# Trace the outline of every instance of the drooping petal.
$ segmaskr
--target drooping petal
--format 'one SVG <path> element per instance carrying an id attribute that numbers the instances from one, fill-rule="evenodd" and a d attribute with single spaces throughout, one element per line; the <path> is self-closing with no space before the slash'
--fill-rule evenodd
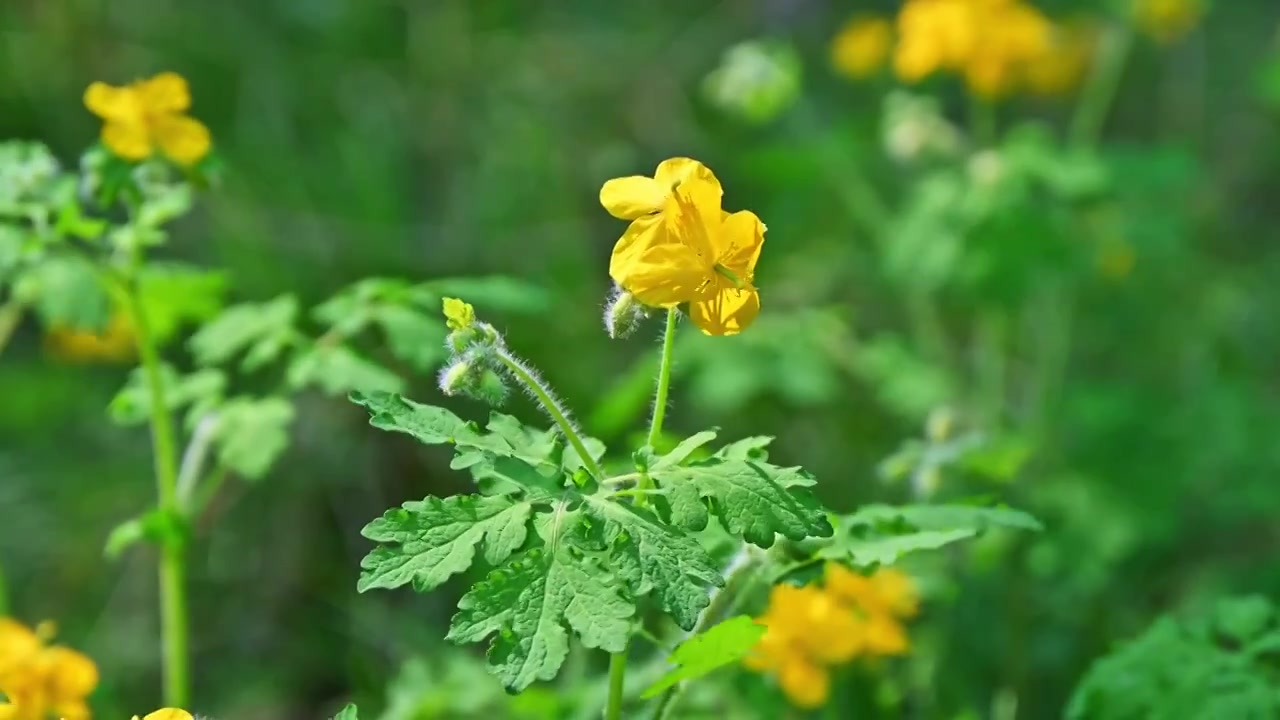
<path id="1" fill-rule="evenodd" d="M 663 210 L 670 189 L 652 178 L 640 176 L 631 176 L 608 180 L 602 187 L 600 193 L 600 202 L 611 215 L 620 219 L 634 219 Z"/>
<path id="2" fill-rule="evenodd" d="M 112 121 L 103 126 L 101 137 L 103 142 L 111 152 L 123 159 L 137 161 L 149 157 L 153 151 L 153 147 L 150 136 L 145 125 L 141 123 L 129 123 Z"/>
<path id="3" fill-rule="evenodd" d="M 154 126 L 155 141 L 169 158 L 180 164 L 192 164 L 204 158 L 209 152 L 211 145 L 211 138 L 209 130 L 197 120 L 183 115 L 165 115 L 156 119 Z"/>
<path id="4" fill-rule="evenodd" d="M 148 714 L 141 720 L 194 720 L 193 716 L 184 710 L 173 708 L 164 708 Z"/>
<path id="5" fill-rule="evenodd" d="M 724 219 L 718 231 L 712 237 L 716 261 L 745 281 L 751 281 L 764 241 L 765 226 L 755 214 L 749 211 L 740 211 L 730 215 Z"/>
<path id="6" fill-rule="evenodd" d="M 110 122 L 135 123 L 142 121 L 143 108 L 137 91 L 131 87 L 116 87 L 100 82 L 94 82 L 85 90 L 84 101 L 86 108 L 99 117 Z"/>
<path id="7" fill-rule="evenodd" d="M 723 288 L 711 298 L 691 304 L 690 315 L 694 323 L 707 335 L 720 336 L 734 335 L 739 333 L 753 321 L 760 309 L 759 295 L 754 287 L 742 288 Z"/>
<path id="8" fill-rule="evenodd" d="M 655 172 L 654 179 L 665 192 L 669 192 L 676 187 L 691 179 L 709 182 L 713 185 L 718 199 L 722 194 L 722 189 L 718 180 L 709 168 L 697 161 L 689 158 L 678 157 L 666 160 L 659 164 Z"/>
<path id="9" fill-rule="evenodd" d="M 687 302 L 701 301 L 707 294 L 708 282 L 706 273 L 702 268 L 700 256 L 687 245 L 679 242 L 661 242 L 650 246 L 615 279 L 619 285 L 630 292 L 643 304 L 660 307 L 668 307 Z"/>
<path id="10" fill-rule="evenodd" d="M 182 76 L 172 72 L 165 72 L 136 84 L 145 109 L 153 113 L 176 113 L 185 111 L 191 106 L 191 97 L 187 82 Z"/>

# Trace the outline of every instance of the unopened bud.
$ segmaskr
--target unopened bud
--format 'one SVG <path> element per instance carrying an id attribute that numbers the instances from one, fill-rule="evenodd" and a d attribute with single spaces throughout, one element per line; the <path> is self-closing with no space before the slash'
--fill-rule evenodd
<path id="1" fill-rule="evenodd" d="M 606 306 L 604 316 L 604 323 L 608 334 L 611 339 L 617 339 L 625 337 L 632 333 L 648 315 L 645 307 L 630 293 L 617 287 L 609 302 Z"/>
<path id="2" fill-rule="evenodd" d="M 955 429 L 956 421 L 954 412 L 949 407 L 939 407 L 931 411 L 926 421 L 925 432 L 928 440 L 935 443 L 942 443 L 951 437 Z"/>
<path id="3" fill-rule="evenodd" d="M 445 367 L 439 374 L 439 387 L 444 394 L 451 396 L 464 393 L 467 386 L 473 382 L 472 371 L 473 367 L 472 363 L 465 359 L 458 359 Z"/>
<path id="4" fill-rule="evenodd" d="M 480 374 L 477 382 L 470 390 L 469 395 L 494 407 L 499 407 L 504 404 L 509 393 L 509 388 L 501 375 L 489 368 L 484 368 Z"/>
<path id="5" fill-rule="evenodd" d="M 473 355 L 456 359 L 442 370 L 439 375 L 439 386 L 446 395 L 452 396 L 461 395 L 475 399 L 496 407 L 504 403 L 509 391 L 506 382 L 501 375 L 491 368 L 484 365 L 483 361 Z"/>

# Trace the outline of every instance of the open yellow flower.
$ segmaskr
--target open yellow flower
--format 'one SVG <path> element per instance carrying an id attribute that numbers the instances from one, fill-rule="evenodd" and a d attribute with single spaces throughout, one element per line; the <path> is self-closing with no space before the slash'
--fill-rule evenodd
<path id="1" fill-rule="evenodd" d="M 85 92 L 84 103 L 91 112 L 103 119 L 102 141 L 112 152 L 123 159 L 135 161 L 146 159 L 158 150 L 178 164 L 192 164 L 207 156 L 211 146 L 210 132 L 202 123 L 186 114 L 192 102 L 186 79 L 175 73 L 167 72 L 121 87 L 113 86 L 100 82 L 92 83 Z"/>
<path id="2" fill-rule="evenodd" d="M 140 720 L 194 720 L 193 716 L 184 710 L 173 708 L 163 708 L 148 714 Z M 135 715 L 131 720 L 139 720 L 139 717 Z"/>
<path id="3" fill-rule="evenodd" d="M 9 701 L 0 705 L 0 720 L 44 720 L 51 714 L 63 720 L 89 720 L 90 711 L 85 700 L 99 682 L 97 667 L 87 656 L 63 646 L 45 647 L 38 634 L 13 621 L 0 619 L 0 691 Z"/>
<path id="4" fill-rule="evenodd" d="M 659 164 L 653 177 L 635 176 L 611 179 L 604 184 L 600 192 L 600 202 L 610 214 L 620 219 L 631 220 L 673 209 L 674 191 L 687 180 L 694 179 L 709 182 L 714 186 L 718 200 L 722 191 L 718 181 L 710 169 L 698 161 L 687 158 L 679 157 L 666 160 Z"/>
<path id="5" fill-rule="evenodd" d="M 750 324 L 760 309 L 759 295 L 753 284 L 754 271 L 764 240 L 765 226 L 753 212 L 726 213 L 720 208 L 721 187 L 714 178 L 691 173 L 673 185 L 658 204 L 625 203 L 627 209 L 660 208 L 635 219 L 614 248 L 609 273 L 616 283 L 646 305 L 664 307 L 690 303 L 689 317 L 707 335 L 734 335 Z M 651 193 L 645 202 L 656 201 L 657 195 Z"/>

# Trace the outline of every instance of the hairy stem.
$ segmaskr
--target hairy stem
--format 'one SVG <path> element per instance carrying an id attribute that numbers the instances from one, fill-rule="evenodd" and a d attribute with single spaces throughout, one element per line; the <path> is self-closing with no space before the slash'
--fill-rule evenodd
<path id="1" fill-rule="evenodd" d="M 550 390 L 540 378 L 526 368 L 525 364 L 504 349 L 500 349 L 496 355 L 507 371 L 528 389 L 535 397 L 580 457 L 583 465 L 598 481 L 604 478 L 603 470 L 588 451 L 580 434 L 569 418 L 567 410 L 563 409 Z"/>
<path id="2" fill-rule="evenodd" d="M 188 622 L 186 592 L 185 542 L 182 536 L 170 536 L 161 547 L 159 563 L 159 584 L 162 636 L 163 678 L 163 697 L 168 707 L 187 707 L 189 696 Z M 135 285 L 126 285 L 124 292 L 134 324 L 142 368 L 150 396 L 150 417 L 158 506 L 163 513 L 177 514 L 177 446 L 175 440 L 173 419 L 166 400 L 166 391 L 157 347 Z"/>
<path id="3" fill-rule="evenodd" d="M 1092 148 L 1097 144 L 1119 88 L 1120 82 L 1134 42 L 1134 31 L 1131 25 L 1125 23 L 1111 26 L 1102 38 L 1102 51 L 1082 93 L 1070 125 L 1069 138 L 1072 144 L 1079 148 Z"/>
<path id="4" fill-rule="evenodd" d="M 703 612 L 690 637 L 701 633 L 733 613 L 739 603 L 756 579 L 756 575 L 763 566 L 763 553 L 758 552 L 745 544 L 730 562 L 725 570 L 726 586 L 712 597 L 710 604 Z M 685 684 L 679 683 L 668 688 L 659 699 L 652 715 L 652 720 L 665 720 L 683 693 Z"/>

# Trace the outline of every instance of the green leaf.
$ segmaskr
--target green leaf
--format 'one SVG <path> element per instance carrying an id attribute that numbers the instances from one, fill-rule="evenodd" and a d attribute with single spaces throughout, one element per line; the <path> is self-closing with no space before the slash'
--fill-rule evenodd
<path id="1" fill-rule="evenodd" d="M 657 500 L 659 507 L 665 508 L 672 523 L 694 531 L 705 529 L 712 511 L 726 529 L 761 547 L 771 547 L 777 533 L 795 541 L 811 537 L 829 537 L 833 532 L 825 511 L 809 491 L 797 488 L 814 484 L 813 479 L 798 468 L 782 468 L 765 463 L 741 460 L 714 459 L 686 466 L 651 471 L 650 475 L 666 494 Z"/>
<path id="2" fill-rule="evenodd" d="M 585 509 L 589 516 L 602 522 L 599 531 L 601 539 L 612 551 L 611 561 L 636 596 L 653 593 L 661 607 L 681 627 L 687 630 L 694 628 L 702 611 L 709 603 L 708 588 L 725 584 L 722 576 L 707 553 L 695 539 L 663 523 L 649 511 L 608 499 L 591 496 Z"/>
<path id="3" fill-rule="evenodd" d="M 683 440 L 670 451 L 656 460 L 651 466 L 650 470 L 660 470 L 677 466 L 683 463 L 695 452 L 703 446 L 715 439 L 717 433 L 713 430 L 700 432 Z"/>
<path id="4" fill-rule="evenodd" d="M 980 532 L 992 527 L 1001 527 L 1040 532 L 1044 526 L 1032 516 L 1022 511 L 1004 507 L 986 507 L 966 505 L 910 505 L 904 506 L 870 505 L 860 509 L 850 517 L 849 523 L 856 525 L 875 525 L 900 521 L 920 530 L 938 530 L 968 528 Z"/>
<path id="5" fill-rule="evenodd" d="M 489 496 L 467 495 L 441 499 L 429 497 L 422 501 L 405 503 L 401 508 L 390 510 L 361 531 L 366 538 L 382 544 L 365 557 L 361 564 L 362 572 L 357 588 L 360 593 L 377 588 L 395 588 L 411 582 L 418 592 L 428 591 L 471 566 L 477 546 L 483 543 L 485 560 L 491 565 L 502 563 L 524 544 L 533 504 L 531 500 L 515 500 L 508 496 Z"/>
<path id="6" fill-rule="evenodd" d="M 357 707 L 355 704 L 347 704 L 334 718 L 333 720 L 358 720 Z"/>
<path id="7" fill-rule="evenodd" d="M 447 637 L 456 642 L 479 642 L 494 634 L 488 654 L 491 667 L 509 691 L 519 692 L 535 681 L 553 679 L 568 654 L 569 627 L 578 634 L 584 646 L 616 653 L 627 649 L 636 605 L 621 594 L 617 582 L 603 566 L 589 562 L 573 544 L 572 513 L 557 513 L 551 534 L 544 538 L 545 548 L 534 548 L 513 558 L 479 582 L 461 599 Z"/>
<path id="8" fill-rule="evenodd" d="M 33 298 L 35 311 L 46 326 L 65 326 L 77 329 L 100 331 L 105 328 L 110 311 L 110 301 L 92 265 L 87 260 L 71 256 L 61 257 L 56 256 L 45 258 L 20 275 L 15 284 L 15 295 L 26 298 Z"/>
<path id="9" fill-rule="evenodd" d="M 295 416 L 294 406 L 288 400 L 277 397 L 258 398 L 240 397 L 229 400 L 218 409 L 216 439 L 218 461 L 247 480 L 258 480 L 264 476 L 278 457 L 287 449 L 289 442 L 289 428 Z"/>
<path id="10" fill-rule="evenodd" d="M 382 392 L 351 392 L 349 398 L 352 402 L 366 408 L 371 414 L 370 425 L 383 430 L 408 434 L 427 444 L 439 444 L 452 443 L 458 434 L 470 429 L 471 425 L 446 409 L 414 402 L 394 393 Z"/>
<path id="11" fill-rule="evenodd" d="M 159 510 L 152 510 L 139 517 L 133 518 L 118 525 L 109 533 L 104 550 L 105 557 L 110 560 L 117 560 L 131 547 L 139 542 L 149 542 L 160 545 L 185 532 L 184 524 L 173 513 Z"/>
<path id="12" fill-rule="evenodd" d="M 680 667 L 670 671 L 642 693 L 641 698 L 652 698 L 680 682 L 700 678 L 719 668 L 741 660 L 754 648 L 766 631 L 766 626 L 755 623 L 749 616 L 738 616 L 724 621 L 683 642 L 672 653 L 668 661 Z"/>
<path id="13" fill-rule="evenodd" d="M 970 538 L 978 534 L 977 530 L 970 528 L 960 528 L 951 530 L 923 531 L 900 535 L 861 537 L 843 537 L 820 550 L 817 556 L 827 559 L 839 559 L 857 567 L 866 567 L 874 565 L 890 565 L 896 563 L 901 556 L 914 552 L 937 549 L 958 541 Z"/>
<path id="14" fill-rule="evenodd" d="M 377 309 L 373 317 L 385 335 L 389 348 L 396 357 L 422 372 L 433 369 L 449 358 L 445 346 L 446 328 L 436 315 L 428 315 L 417 310 L 401 306 L 391 305 Z"/>
<path id="15" fill-rule="evenodd" d="M 165 402 L 173 412 L 189 405 L 209 409 L 220 400 L 226 386 L 226 376 L 218 369 L 205 369 L 180 377 L 171 366 L 164 364 L 159 368 L 165 390 Z M 136 368 L 130 375 L 125 385 L 111 401 L 108 408 L 110 416 L 115 423 L 126 426 L 142 424 L 149 420 L 151 408 L 151 393 L 142 368 Z"/>
<path id="16" fill-rule="evenodd" d="M 295 324 L 298 312 L 297 301 L 291 296 L 285 295 L 264 303 L 245 303 L 228 307 L 215 319 L 200 329 L 189 341 L 189 346 L 200 365 L 216 365 L 224 363 L 242 352 L 249 352 L 242 366 L 247 370 L 251 370 L 279 357 L 280 353 L 296 340 Z"/>
<path id="17" fill-rule="evenodd" d="M 333 396 L 356 391 L 373 392 L 377 391 L 394 392 L 403 389 L 404 382 L 398 375 L 382 366 L 362 357 L 345 345 L 324 345 L 318 344 L 294 357 L 289 365 L 286 375 L 288 385 L 291 389 L 298 390 L 311 386 L 319 387 L 324 393 Z"/>
<path id="18" fill-rule="evenodd" d="M 140 298 L 147 317 L 149 327 L 157 343 L 165 345 L 185 323 L 202 322 L 216 315 L 221 308 L 226 287 L 226 274 L 174 263 L 147 265 L 138 278 Z"/>

